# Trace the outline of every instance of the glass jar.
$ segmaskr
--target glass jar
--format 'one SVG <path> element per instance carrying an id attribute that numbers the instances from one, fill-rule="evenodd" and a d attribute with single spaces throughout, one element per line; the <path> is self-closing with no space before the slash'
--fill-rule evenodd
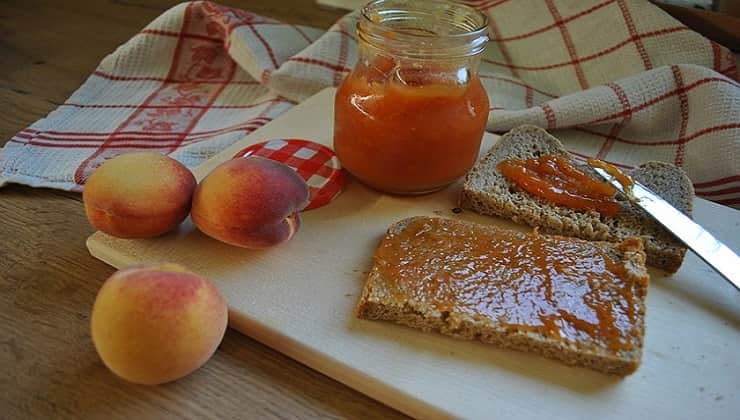
<path id="1" fill-rule="evenodd" d="M 489 111 L 488 97 L 477 74 L 481 55 L 488 40 L 487 18 L 476 9 L 454 2 L 439 0 L 376 0 L 364 7 L 357 28 L 359 47 L 358 61 L 354 69 L 339 86 L 335 100 L 334 149 L 343 166 L 361 182 L 380 191 L 396 194 L 421 194 L 439 190 L 469 172 L 477 158 Z"/>

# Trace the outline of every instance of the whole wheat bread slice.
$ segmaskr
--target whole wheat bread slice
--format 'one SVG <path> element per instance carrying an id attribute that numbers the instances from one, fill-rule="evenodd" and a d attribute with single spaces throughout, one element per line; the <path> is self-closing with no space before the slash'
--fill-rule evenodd
<path id="1" fill-rule="evenodd" d="M 519 189 L 506 179 L 497 168 L 499 162 L 509 159 L 526 159 L 551 154 L 569 157 L 572 163 L 584 171 L 593 173 L 590 169 L 575 162 L 560 141 L 539 127 L 525 125 L 514 129 L 503 136 L 475 166 L 466 177 L 460 199 L 460 206 L 482 214 L 500 216 L 522 224 L 538 227 L 544 232 L 576 237 L 589 240 L 619 242 L 628 237 L 637 236 L 644 239 L 647 264 L 674 273 L 681 265 L 686 252 L 686 247 L 642 210 L 620 197 L 621 211 L 614 217 L 601 216 L 597 211 L 575 210 L 556 205 Z M 670 163 L 648 162 L 628 173 L 632 178 L 649 188 L 684 213 L 691 217 L 694 194 L 693 186 L 684 171 Z"/>
<path id="2" fill-rule="evenodd" d="M 390 321 L 427 331 L 436 331 L 461 339 L 474 339 L 508 348 L 535 353 L 573 365 L 585 367 L 611 374 L 626 375 L 637 369 L 641 359 L 644 330 L 645 301 L 649 279 L 645 267 L 645 256 L 640 238 L 630 238 L 619 244 L 589 241 L 534 233 L 526 234 L 496 227 L 437 217 L 413 217 L 397 222 L 389 228 L 374 257 L 374 263 L 356 309 L 359 318 Z M 480 305 L 468 306 L 449 301 L 456 299 L 465 302 L 466 290 L 481 294 L 512 293 L 511 284 L 530 281 L 541 273 L 533 269 L 522 272 L 520 267 L 496 263 L 491 272 L 477 273 L 476 284 L 465 283 L 465 277 L 449 268 L 451 264 L 474 264 L 481 258 L 469 246 L 471 239 L 482 235 L 487 240 L 502 243 L 513 238 L 525 240 L 535 234 L 563 244 L 563 249 L 580 263 L 589 264 L 588 258 L 572 251 L 574 245 L 606 253 L 622 271 L 620 282 L 602 278 L 604 271 L 596 267 L 590 280 L 584 280 L 583 275 L 568 275 L 568 268 L 554 268 L 561 271 L 557 280 L 557 294 L 566 303 L 554 322 L 576 331 L 594 314 L 594 305 L 614 305 L 633 314 L 632 329 L 624 327 L 624 315 L 621 326 L 625 331 L 620 339 L 625 347 L 617 349 L 597 339 L 581 338 L 571 340 L 559 338 L 558 333 L 548 334 L 507 321 L 507 316 L 484 311 Z M 523 293 L 515 302 L 524 309 L 522 313 L 537 313 L 527 308 L 536 307 L 540 312 L 548 310 L 546 304 L 537 303 L 539 298 Z M 387 267 L 407 267 L 407 262 L 413 258 L 423 261 L 423 269 L 411 268 L 392 278 L 388 277 Z M 600 284 L 601 292 L 579 300 L 578 295 L 589 284 Z M 496 311 L 494 302 L 488 302 L 486 308 Z M 443 287 L 448 295 L 439 294 Z M 625 300 L 624 293 L 629 293 L 630 299 Z M 523 321 L 518 322 L 538 322 L 534 319 Z"/>

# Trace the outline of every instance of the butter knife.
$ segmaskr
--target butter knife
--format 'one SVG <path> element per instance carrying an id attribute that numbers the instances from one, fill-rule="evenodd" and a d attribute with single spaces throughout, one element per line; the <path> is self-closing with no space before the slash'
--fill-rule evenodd
<path id="1" fill-rule="evenodd" d="M 620 192 L 629 198 L 632 203 L 640 207 L 683 242 L 703 260 L 720 274 L 737 289 L 740 290 L 740 257 L 729 248 L 701 226 L 646 187 L 636 181 L 632 187 L 630 193 L 625 192 L 623 185 L 611 175 L 601 168 L 591 168 Z"/>

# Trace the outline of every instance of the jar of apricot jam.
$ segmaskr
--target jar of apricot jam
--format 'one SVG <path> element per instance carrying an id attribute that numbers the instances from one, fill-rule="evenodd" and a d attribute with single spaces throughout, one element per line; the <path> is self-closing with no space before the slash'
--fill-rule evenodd
<path id="1" fill-rule="evenodd" d="M 357 25 L 359 56 L 355 68 L 339 86 L 335 100 L 334 149 L 343 166 L 361 182 L 380 191 L 396 194 L 423 194 L 441 189 L 458 179 L 471 169 L 477 158 L 489 111 L 488 98 L 477 73 L 481 55 L 488 40 L 487 18 L 474 8 L 453 2 L 440 0 L 376 0 L 364 7 Z"/>

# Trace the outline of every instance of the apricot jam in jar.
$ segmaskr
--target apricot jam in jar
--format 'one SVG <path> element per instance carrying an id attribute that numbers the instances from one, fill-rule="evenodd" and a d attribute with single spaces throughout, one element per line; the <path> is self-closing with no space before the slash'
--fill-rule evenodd
<path id="1" fill-rule="evenodd" d="M 376 0 L 364 7 L 357 26 L 359 49 L 358 61 L 354 69 L 339 86 L 335 100 L 334 149 L 343 166 L 361 182 L 380 191 L 396 194 L 423 194 L 441 189 L 467 173 L 475 163 L 487 122 L 489 109 L 488 97 L 477 74 L 481 56 L 488 39 L 488 26 L 486 17 L 474 8 L 448 1 Z"/>

